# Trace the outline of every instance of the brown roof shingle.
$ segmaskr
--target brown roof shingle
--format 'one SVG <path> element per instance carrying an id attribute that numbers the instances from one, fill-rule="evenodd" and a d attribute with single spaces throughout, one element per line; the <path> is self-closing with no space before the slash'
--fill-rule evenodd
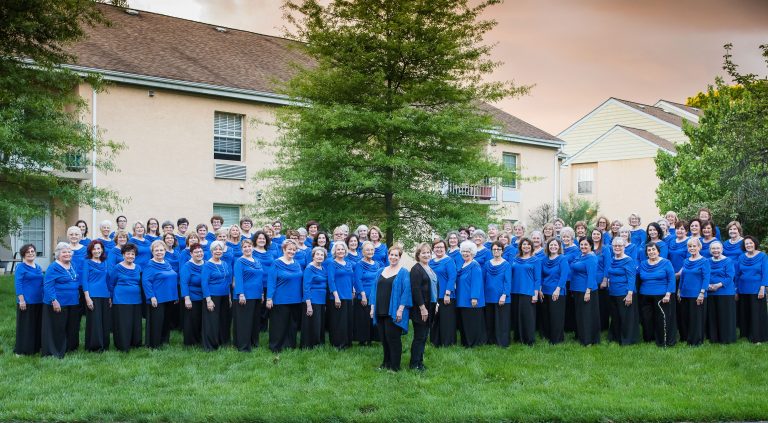
<path id="1" fill-rule="evenodd" d="M 683 104 L 667 100 L 660 100 L 675 106 L 681 109 L 697 116 L 701 116 L 703 115 L 703 111 L 701 109 Z"/>
<path id="2" fill-rule="evenodd" d="M 653 106 L 629 101 L 616 98 L 613 99 L 635 109 L 669 123 L 682 128 L 682 123 L 683 119 L 679 116 L 667 112 L 660 108 Z M 690 123 L 695 124 L 695 121 Z"/>
<path id="3" fill-rule="evenodd" d="M 674 143 L 670 141 L 656 135 L 648 131 L 636 128 L 629 127 L 621 125 L 616 125 L 664 149 L 672 152 L 676 152 L 676 148 Z"/>
<path id="4" fill-rule="evenodd" d="M 496 122 L 502 125 L 503 132 L 507 133 L 540 140 L 562 142 L 562 140 L 504 111 L 486 103 L 482 103 L 477 106 L 485 112 L 494 118 Z"/>
<path id="5" fill-rule="evenodd" d="M 71 50 L 77 57 L 77 65 L 94 68 L 243 89 L 274 93 L 276 89 L 275 81 L 287 80 L 292 74 L 291 64 L 311 65 L 312 61 L 298 49 L 293 48 L 297 43 L 286 39 L 227 28 L 225 32 L 219 32 L 214 25 L 142 11 L 135 15 L 127 14 L 125 9 L 106 5 L 98 5 L 104 14 L 112 23 L 111 27 L 100 26 L 86 27 L 88 37 L 74 45 Z"/>

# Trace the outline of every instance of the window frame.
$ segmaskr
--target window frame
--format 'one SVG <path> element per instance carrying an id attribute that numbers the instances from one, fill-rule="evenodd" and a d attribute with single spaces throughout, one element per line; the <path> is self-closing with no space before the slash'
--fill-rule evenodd
<path id="1" fill-rule="evenodd" d="M 516 175 L 520 168 L 520 154 L 511 152 L 502 152 L 502 165 L 507 169 L 511 169 L 507 167 L 507 163 L 505 159 L 508 157 L 513 157 L 514 159 L 515 171 Z M 501 185 L 503 188 L 518 189 L 519 187 L 519 182 L 516 176 L 509 181 L 505 180 L 507 178 L 502 178 Z"/>
<path id="2" fill-rule="evenodd" d="M 233 162 L 243 162 L 244 156 L 243 152 L 244 138 L 243 134 L 244 130 L 243 125 L 244 115 L 240 114 L 220 111 L 214 111 L 213 132 L 213 155 L 215 160 L 221 160 Z M 233 144 L 235 141 L 239 142 L 238 153 L 227 151 L 232 149 L 219 148 L 217 152 L 217 143 L 222 143 Z M 226 119 L 225 125 L 218 124 L 220 119 Z M 232 124 L 229 121 L 230 117 L 237 124 Z"/>

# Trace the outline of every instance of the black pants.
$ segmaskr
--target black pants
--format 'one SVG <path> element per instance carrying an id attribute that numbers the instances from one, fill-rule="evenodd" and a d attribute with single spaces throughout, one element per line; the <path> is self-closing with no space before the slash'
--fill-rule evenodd
<path id="1" fill-rule="evenodd" d="M 142 331 L 141 324 L 143 304 L 113 304 L 112 308 L 113 318 L 113 343 L 118 351 L 128 352 L 130 349 L 142 346 Z"/>
<path id="2" fill-rule="evenodd" d="M 610 308 L 611 310 L 610 302 L 611 304 L 609 292 L 607 288 L 601 289 L 600 288 L 597 293 L 597 298 L 599 303 L 600 321 L 600 330 L 603 331 L 609 330 L 610 324 Z M 594 297 L 594 293 L 591 295 Z"/>
<path id="3" fill-rule="evenodd" d="M 202 342 L 203 348 L 207 351 L 213 351 L 226 344 L 230 338 L 228 334 L 230 329 L 229 324 L 231 314 L 230 313 L 229 296 L 211 296 L 214 306 L 214 311 L 209 311 L 206 304 L 203 306 L 202 329 Z"/>
<path id="4" fill-rule="evenodd" d="M 707 329 L 708 339 L 713 343 L 717 343 L 728 344 L 736 341 L 736 303 L 734 295 L 710 295 L 707 300 Z"/>
<path id="5" fill-rule="evenodd" d="M 702 304 L 698 305 L 696 298 L 681 298 L 679 305 L 679 309 L 681 316 L 679 331 L 680 335 L 680 340 L 686 342 L 690 345 L 702 345 L 704 337 L 706 298 Z"/>
<path id="6" fill-rule="evenodd" d="M 553 301 L 552 296 L 544 293 L 543 297 L 538 306 L 542 309 L 541 317 L 542 315 L 541 333 L 542 337 L 546 339 L 552 344 L 558 344 L 564 342 L 564 335 L 565 319 L 567 307 L 566 305 L 567 301 L 566 295 L 560 295 L 557 301 Z"/>
<path id="7" fill-rule="evenodd" d="M 575 321 L 575 305 L 574 296 L 570 289 L 570 281 L 567 281 L 565 291 L 561 290 L 559 302 L 560 298 L 565 301 L 564 312 L 564 332 L 575 332 L 577 329 Z"/>
<path id="8" fill-rule="evenodd" d="M 109 298 L 92 298 L 93 304 L 93 310 L 86 309 L 85 345 L 85 349 L 89 351 L 104 351 L 109 349 L 110 341 L 110 336 L 112 329 L 112 314 Z"/>
<path id="9" fill-rule="evenodd" d="M 301 320 L 301 304 L 275 304 L 270 311 L 269 336 L 269 349 L 274 352 L 279 352 L 287 348 L 292 349 L 296 347 L 296 339 L 297 333 Z"/>
<path id="10" fill-rule="evenodd" d="M 442 299 L 439 299 L 439 304 L 435 317 L 435 326 L 433 329 L 434 336 L 432 341 L 435 346 L 451 346 L 456 344 L 457 320 L 457 309 L 453 298 L 449 304 L 445 304 Z"/>
<path id="11" fill-rule="evenodd" d="M 185 346 L 201 345 L 202 341 L 202 332 L 203 300 L 192 300 L 190 309 L 183 308 L 182 319 L 183 342 Z"/>
<path id="12" fill-rule="evenodd" d="M 640 320 L 643 332 L 643 340 L 646 342 L 655 342 L 659 347 L 668 346 L 672 346 L 676 344 L 677 334 L 677 325 L 675 295 L 671 295 L 669 302 L 663 303 L 662 301 L 665 295 L 639 295 L 640 304 L 639 306 Z"/>
<path id="13" fill-rule="evenodd" d="M 363 306 L 358 298 L 353 301 L 353 332 L 352 330 L 353 341 L 357 342 L 361 345 L 370 345 L 372 341 L 376 339 L 376 334 L 372 319 L 370 316 L 370 304 Z"/>
<path id="14" fill-rule="evenodd" d="M 174 303 L 171 307 L 167 314 L 168 324 L 171 330 L 180 330 L 182 327 L 182 318 L 184 306 L 184 298 L 181 294 L 180 285 L 177 285 L 177 297 L 179 300 Z"/>
<path id="15" fill-rule="evenodd" d="M 576 337 L 582 345 L 600 344 L 600 318 L 599 295 L 598 291 L 592 291 L 589 301 L 584 302 L 585 292 L 573 292 L 574 302 L 574 312 L 576 328 Z"/>
<path id="16" fill-rule="evenodd" d="M 78 346 L 80 315 L 80 304 L 68 306 L 61 306 L 61 312 L 55 313 L 52 305 L 44 305 L 42 313 L 41 338 L 41 356 L 54 356 L 58 358 L 62 358 L 66 352 L 76 350 Z"/>
<path id="17" fill-rule="evenodd" d="M 510 343 L 510 323 L 511 319 L 510 306 L 507 300 L 503 306 L 499 306 L 498 302 L 491 303 L 487 303 L 484 309 L 487 343 L 501 346 L 502 347 L 508 347 Z"/>
<path id="18" fill-rule="evenodd" d="M 239 301 L 234 301 L 232 305 L 233 327 L 233 338 L 235 347 L 242 352 L 250 352 L 253 347 L 258 347 L 260 330 L 261 309 L 262 305 L 261 298 L 257 299 L 250 299 L 246 300 L 245 304 L 240 304 Z"/>
<path id="19" fill-rule="evenodd" d="M 16 338 L 14 350 L 14 354 L 25 355 L 33 355 L 38 353 L 41 348 L 41 340 L 42 320 L 43 304 L 26 304 L 26 310 L 21 311 L 17 303 L 16 310 Z"/>
<path id="20" fill-rule="evenodd" d="M 402 344 L 401 335 L 402 337 L 402 329 L 393 322 L 391 316 L 377 316 L 377 324 L 379 329 L 384 355 L 381 367 L 385 369 L 389 369 L 395 371 L 399 371 L 401 366 Z"/>
<path id="21" fill-rule="evenodd" d="M 304 349 L 312 348 L 325 344 L 325 332 L 324 330 L 325 324 L 324 320 L 325 316 L 325 304 L 312 304 L 313 313 L 312 316 L 307 316 L 306 313 L 307 309 L 306 302 L 303 302 L 301 309 L 301 337 L 300 346 Z M 368 316 L 368 320 L 371 321 L 370 316 Z"/>
<path id="22" fill-rule="evenodd" d="M 536 304 L 532 302 L 532 296 L 524 294 L 511 294 L 511 325 L 514 332 L 514 340 L 527 345 L 532 345 L 535 343 L 536 321 Z"/>
<path id="23" fill-rule="evenodd" d="M 473 308 L 469 307 L 467 308 L 459 308 L 459 312 L 461 321 L 461 337 L 462 345 L 466 347 L 474 347 L 483 345 L 487 342 L 485 330 L 484 315 L 484 309 L 480 307 Z"/>
<path id="24" fill-rule="evenodd" d="M 638 342 L 639 328 L 639 317 L 637 299 L 634 297 L 630 306 L 626 306 L 624 302 L 625 296 L 610 296 L 610 315 L 609 340 L 624 345 L 630 345 Z"/>
<path id="25" fill-rule="evenodd" d="M 329 334 L 330 344 L 336 348 L 343 349 L 350 347 L 352 338 L 352 300 L 341 300 L 341 305 L 337 309 L 333 300 L 332 300 L 325 306 L 329 308 Z"/>
<path id="26" fill-rule="evenodd" d="M 749 341 L 755 343 L 768 341 L 768 310 L 766 307 L 766 298 L 758 299 L 758 294 L 739 294 L 738 305 L 741 323 L 740 336 L 748 338 Z"/>
<path id="27" fill-rule="evenodd" d="M 145 331 L 146 345 L 150 348 L 157 348 L 169 343 L 171 326 L 170 316 L 177 305 L 175 302 L 166 302 L 164 303 L 158 303 L 156 307 L 152 307 L 150 303 L 147 306 L 146 333 Z"/>
<path id="28" fill-rule="evenodd" d="M 412 307 L 410 313 L 411 319 L 413 322 L 413 337 L 411 347 L 410 368 L 416 368 L 423 367 L 424 364 L 423 359 L 426 343 L 429 336 L 429 332 L 432 321 L 431 311 L 434 310 L 434 304 L 426 304 L 428 313 L 427 318 L 427 322 L 423 321 L 419 307 Z"/>

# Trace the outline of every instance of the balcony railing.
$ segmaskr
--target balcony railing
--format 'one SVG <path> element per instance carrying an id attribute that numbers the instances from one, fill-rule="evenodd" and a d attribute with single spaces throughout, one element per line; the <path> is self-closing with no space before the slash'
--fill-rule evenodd
<path id="1" fill-rule="evenodd" d="M 458 185 L 450 184 L 448 187 L 448 192 L 452 194 L 468 197 L 478 200 L 492 201 L 496 201 L 496 187 L 492 185 Z"/>
<path id="2" fill-rule="evenodd" d="M 89 161 L 84 155 L 78 154 L 72 154 L 67 157 L 66 164 L 66 170 L 69 172 L 87 172 L 88 170 Z"/>

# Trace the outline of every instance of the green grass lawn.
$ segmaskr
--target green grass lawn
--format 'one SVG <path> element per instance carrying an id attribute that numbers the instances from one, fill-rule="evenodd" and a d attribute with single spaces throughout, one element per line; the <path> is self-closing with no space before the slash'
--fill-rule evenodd
<path id="1" fill-rule="evenodd" d="M 252 353 L 240 353 L 230 348 L 212 353 L 182 347 L 180 334 L 174 333 L 171 346 L 157 351 L 142 349 L 125 354 L 112 351 L 101 354 L 77 352 L 60 359 L 15 356 L 12 352 L 15 334 L 15 314 L 12 278 L 0 276 L 0 421 L 407 421 L 690 421 L 757 420 L 768 418 L 768 345 L 753 345 L 742 341 L 732 346 L 705 345 L 696 349 L 681 345 L 665 350 L 649 344 L 623 348 L 607 343 L 585 349 L 571 340 L 555 347 L 539 342 L 532 348 L 515 345 L 506 350 L 490 346 L 467 351 L 459 347 L 442 349 L 426 348 L 426 373 L 403 371 L 397 374 L 375 370 L 382 357 L 380 345 L 338 352 L 330 348 L 308 351 L 289 351 L 276 356 L 263 347 Z M 410 337 L 405 337 L 403 359 L 407 365 Z"/>

